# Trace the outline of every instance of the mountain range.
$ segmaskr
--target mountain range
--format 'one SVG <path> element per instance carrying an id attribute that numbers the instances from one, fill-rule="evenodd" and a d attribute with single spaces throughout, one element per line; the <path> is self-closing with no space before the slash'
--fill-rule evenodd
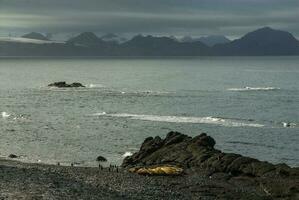
<path id="1" fill-rule="evenodd" d="M 90 56 L 254 56 L 299 55 L 299 41 L 290 33 L 285 31 L 277 30 L 267 27 L 265 27 L 251 32 L 238 39 L 231 41 L 223 36 L 211 36 L 199 38 L 184 37 L 180 40 L 173 37 L 160 37 L 148 35 L 149 36 L 138 35 L 129 40 L 121 38 L 114 34 L 107 34 L 101 37 L 91 32 L 84 32 L 64 42 L 51 41 L 43 35 L 38 33 L 25 34 L 22 38 L 0 38 L 0 56 Z"/>
<path id="2" fill-rule="evenodd" d="M 222 35 L 208 35 L 210 36 L 206 36 L 198 38 L 193 38 L 190 36 L 186 36 L 179 40 L 179 41 L 184 42 L 201 42 L 206 45 L 210 47 L 211 47 L 217 44 L 225 44 L 231 42 L 229 39 Z"/>

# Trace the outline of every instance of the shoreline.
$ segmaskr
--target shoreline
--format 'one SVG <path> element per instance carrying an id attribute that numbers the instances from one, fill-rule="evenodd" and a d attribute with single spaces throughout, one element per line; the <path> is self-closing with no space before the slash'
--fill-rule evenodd
<path id="1" fill-rule="evenodd" d="M 195 198 L 212 199 L 220 197 L 224 199 L 246 199 L 250 198 L 257 199 L 265 199 L 265 195 L 263 191 L 252 191 L 253 187 L 240 186 L 238 182 L 250 183 L 250 180 L 245 177 L 238 180 L 228 181 L 226 175 L 220 174 L 211 177 L 204 174 L 197 174 L 178 176 L 141 176 L 137 174 L 130 173 L 123 169 L 117 172 L 108 170 L 108 168 L 101 169 L 94 167 L 79 167 L 63 166 L 40 164 L 30 164 L 17 161 L 6 160 L 0 159 L 0 198 L 5 199 L 186 199 Z"/>
<path id="2" fill-rule="evenodd" d="M 121 167 L 94 167 L 51 165 L 42 163 L 24 163 L 17 160 L 0 158 L 0 199 L 187 199 L 225 199 L 229 200 L 250 199 L 262 200 L 271 199 L 295 199 L 299 197 L 299 168 L 292 168 L 284 164 L 276 165 L 240 155 L 222 152 L 214 148 L 215 142 L 212 137 L 202 134 L 193 138 L 177 132 L 169 132 L 163 141 L 159 136 L 154 138 L 150 137 L 145 139 L 139 151 L 124 159 Z M 146 174 L 140 175 L 138 169 L 166 165 L 179 166 L 183 169 L 183 173 L 174 175 L 156 174 Z M 194 156 L 185 160 L 186 156 Z"/>

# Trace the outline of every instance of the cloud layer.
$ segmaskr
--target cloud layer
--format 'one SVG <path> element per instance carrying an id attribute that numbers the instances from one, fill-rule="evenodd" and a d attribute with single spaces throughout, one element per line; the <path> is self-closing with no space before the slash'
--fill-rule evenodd
<path id="1" fill-rule="evenodd" d="M 70 34 L 85 31 L 91 31 L 101 34 L 112 32 L 122 34 L 134 34 L 139 33 L 165 35 L 192 35 L 197 36 L 211 34 L 222 34 L 234 37 L 238 37 L 249 31 L 263 26 L 267 26 L 292 32 L 295 36 L 299 37 L 299 28 L 298 24 L 299 14 L 299 0 L 185 0 L 96 0 L 0 0 L 0 35 L 7 34 L 10 32 L 17 34 L 34 31 L 45 32 L 50 32 L 56 34 Z"/>

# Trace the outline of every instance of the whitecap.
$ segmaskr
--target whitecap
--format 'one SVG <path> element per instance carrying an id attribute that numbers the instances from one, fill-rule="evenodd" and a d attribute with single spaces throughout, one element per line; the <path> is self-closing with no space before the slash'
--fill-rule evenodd
<path id="1" fill-rule="evenodd" d="M 133 155 L 133 153 L 131 152 L 125 152 L 122 156 L 123 158 L 128 157 Z"/>
<path id="2" fill-rule="evenodd" d="M 108 114 L 104 112 L 106 114 L 100 113 L 96 113 L 92 115 L 97 116 L 103 116 L 103 115 L 111 117 L 128 118 L 134 120 L 153 121 L 158 122 L 179 123 L 184 123 L 205 124 L 212 124 L 224 126 L 235 127 L 241 127 L 245 126 L 254 127 L 264 127 L 264 125 L 255 123 L 249 123 L 242 120 L 233 120 L 216 117 L 210 117 L 212 116 L 204 117 L 194 117 L 188 116 L 190 117 L 182 116 L 170 116 L 150 115 L 134 114 L 124 113 L 120 113 Z"/>
<path id="3" fill-rule="evenodd" d="M 280 90 L 280 88 L 274 87 L 246 87 L 242 88 L 230 88 L 226 90 L 233 91 L 265 91 L 276 90 Z"/>
<path id="4" fill-rule="evenodd" d="M 101 88 L 106 87 L 104 85 L 100 84 L 94 84 L 92 83 L 88 85 L 88 88 Z"/>
<path id="5" fill-rule="evenodd" d="M 11 115 L 6 112 L 1 112 L 2 119 L 3 118 L 7 118 L 11 116 Z"/>
<path id="6" fill-rule="evenodd" d="M 296 123 L 286 122 L 282 122 L 283 127 L 288 128 L 296 127 Z"/>
<path id="7" fill-rule="evenodd" d="M 102 116 L 108 114 L 105 112 L 101 112 L 92 114 L 94 116 Z"/>

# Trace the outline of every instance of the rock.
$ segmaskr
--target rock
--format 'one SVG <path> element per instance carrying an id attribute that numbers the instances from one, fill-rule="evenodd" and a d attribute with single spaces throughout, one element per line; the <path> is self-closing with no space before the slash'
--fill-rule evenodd
<path id="1" fill-rule="evenodd" d="M 96 160 L 99 162 L 107 162 L 107 159 L 106 158 L 102 156 L 98 156 Z"/>
<path id="2" fill-rule="evenodd" d="M 194 137 L 192 141 L 198 145 L 200 146 L 204 146 L 212 148 L 214 147 L 216 143 L 214 139 L 211 137 L 209 135 L 208 137 L 206 133 L 203 133 L 198 136 Z"/>
<path id="3" fill-rule="evenodd" d="M 70 87 L 86 87 L 80 83 L 76 82 L 75 82 L 71 84 L 70 83 Z"/>
<path id="4" fill-rule="evenodd" d="M 214 148 L 216 143 L 213 138 L 204 133 L 192 138 L 178 132 L 169 132 L 164 140 L 159 137 L 150 137 L 146 139 L 141 146 L 140 151 L 124 159 L 122 166 L 125 167 L 148 166 L 155 165 L 163 165 L 167 164 L 183 166 L 185 168 L 190 168 L 199 169 L 202 171 L 206 171 L 209 173 L 227 173 L 236 176 L 243 175 L 255 177 L 261 177 L 272 172 L 276 172 L 272 174 L 280 174 L 287 175 L 291 173 L 290 168 L 281 165 L 277 166 L 266 162 L 236 154 L 228 153 L 224 153 Z"/>
<path id="5" fill-rule="evenodd" d="M 183 141 L 187 138 L 189 138 L 185 135 L 181 134 L 178 132 L 171 132 L 167 134 L 165 141 L 165 145 L 169 145 L 178 143 Z"/>
<path id="6" fill-rule="evenodd" d="M 165 171 L 163 167 L 168 166 L 177 166 L 184 171 L 184 174 L 194 176 L 202 175 L 210 177 L 211 179 L 224 180 L 234 184 L 246 186 L 252 188 L 256 188 L 271 199 L 279 198 L 280 199 L 299 199 L 299 168 L 292 168 L 284 164 L 273 165 L 273 164 L 237 154 L 222 152 L 214 148 L 216 143 L 213 138 L 204 133 L 192 138 L 177 132 L 169 132 L 164 140 L 159 137 L 150 137 L 146 139 L 141 146 L 140 150 L 132 155 L 124 159 L 122 166 L 131 172 L 146 175 L 169 175 Z M 169 170 L 169 174 L 171 175 L 172 170 Z"/>
<path id="7" fill-rule="evenodd" d="M 14 159 L 14 158 L 18 158 L 18 156 L 14 154 L 11 154 L 7 157 Z"/>
<path id="8" fill-rule="evenodd" d="M 68 84 L 64 81 L 60 81 L 62 82 L 55 82 L 48 85 L 50 87 L 66 88 L 71 88 L 82 87 L 86 87 L 80 83 L 76 82 L 69 84 Z"/>

